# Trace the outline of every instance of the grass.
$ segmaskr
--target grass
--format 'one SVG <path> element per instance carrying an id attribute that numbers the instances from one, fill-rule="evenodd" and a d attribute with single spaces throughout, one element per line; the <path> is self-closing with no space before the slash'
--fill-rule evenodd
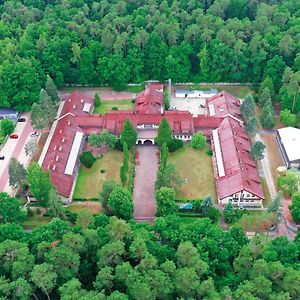
<path id="1" fill-rule="evenodd" d="M 27 219 L 22 225 L 25 229 L 34 228 L 43 225 L 47 224 L 51 221 L 51 217 L 46 217 L 40 214 L 38 214 L 34 213 L 33 215 L 27 218 Z"/>
<path id="2" fill-rule="evenodd" d="M 142 91 L 144 91 L 145 87 L 144 85 L 140 85 L 136 86 L 128 86 L 126 90 L 128 92 L 134 93 L 138 93 Z"/>
<path id="3" fill-rule="evenodd" d="M 114 180 L 118 183 L 120 183 L 119 173 L 123 158 L 123 153 L 119 151 L 113 150 L 105 154 L 102 159 L 97 159 L 92 168 L 88 169 L 85 166 L 81 165 L 78 176 L 74 192 L 73 199 L 92 199 L 99 198 L 99 193 L 102 189 L 103 183 L 108 180 Z M 101 168 L 105 170 L 105 173 L 100 173 Z"/>
<path id="4" fill-rule="evenodd" d="M 134 103 L 129 99 L 122 99 L 120 100 L 111 100 L 109 101 L 101 100 L 101 105 L 97 107 L 95 107 L 94 112 L 94 113 L 101 114 L 105 114 L 112 110 L 113 107 L 118 107 L 118 110 L 133 110 L 134 108 Z"/>
<path id="5" fill-rule="evenodd" d="M 268 207 L 271 201 L 271 198 L 268 186 L 265 178 L 264 177 L 260 177 L 260 179 L 263 190 L 265 198 L 265 200 L 263 201 L 263 205 L 266 209 Z"/>
<path id="6" fill-rule="evenodd" d="M 237 226 L 238 225 L 245 229 L 245 231 L 251 231 L 258 232 L 265 231 L 274 224 L 275 219 L 275 215 L 271 213 L 269 213 L 265 211 L 248 211 L 247 213 L 243 215 L 239 221 L 237 222 Z"/>
<path id="7" fill-rule="evenodd" d="M 199 219 L 199 217 L 195 217 L 181 216 L 180 219 L 180 223 L 185 226 L 192 224 L 194 222 Z"/>
<path id="8" fill-rule="evenodd" d="M 213 199 L 216 199 L 216 193 L 215 180 L 213 170 L 212 161 L 211 157 L 206 154 L 206 150 L 195 150 L 188 145 L 186 145 L 175 153 L 170 155 L 169 162 L 174 164 L 178 173 L 184 181 L 183 186 L 177 189 L 177 199 L 183 200 L 196 199 L 202 199 L 208 195 L 212 195 Z M 187 183 L 185 182 L 187 177 Z"/>
<path id="9" fill-rule="evenodd" d="M 78 213 L 83 210 L 89 210 L 91 213 L 96 214 L 100 212 L 101 210 L 101 206 L 100 202 L 87 202 L 85 203 L 80 203 L 72 204 L 67 207 L 68 210 L 72 212 Z"/>
<path id="10" fill-rule="evenodd" d="M 180 88 L 182 87 L 191 90 L 195 89 L 202 90 L 207 90 L 213 88 L 218 89 L 216 90 L 220 91 L 224 90 L 230 93 L 236 97 L 241 98 L 245 98 L 250 92 L 252 95 L 253 91 L 252 91 L 249 86 L 243 85 L 236 86 L 232 85 L 216 85 L 213 84 L 209 85 L 199 85 L 185 86 L 181 86 Z M 178 88 L 180 87 L 175 87 Z"/>

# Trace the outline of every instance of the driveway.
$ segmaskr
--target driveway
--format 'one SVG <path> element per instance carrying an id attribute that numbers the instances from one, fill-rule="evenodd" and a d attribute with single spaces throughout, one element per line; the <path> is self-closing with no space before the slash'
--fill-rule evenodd
<path id="1" fill-rule="evenodd" d="M 133 196 L 134 202 L 134 216 L 136 220 L 140 220 L 151 221 L 154 219 L 156 212 L 155 189 L 155 182 L 157 173 L 158 165 L 158 158 L 157 156 L 158 150 L 157 146 L 137 146 L 136 173 L 135 171 L 134 188 Z"/>
<path id="2" fill-rule="evenodd" d="M 16 127 L 14 133 L 18 134 L 18 139 L 11 139 L 9 138 L 1 150 L 0 154 L 5 156 L 5 159 L 2 161 L 0 161 L 0 192 L 4 191 L 13 194 L 12 190 L 8 184 L 8 168 L 9 162 L 11 157 L 14 157 L 22 163 L 27 165 L 30 159 L 30 158 L 25 155 L 24 147 L 28 140 L 35 138 L 30 137 L 30 133 L 34 131 L 31 126 L 30 117 L 29 113 L 25 113 L 21 116 L 26 118 L 26 122 L 22 123 L 23 122 L 17 122 Z"/>

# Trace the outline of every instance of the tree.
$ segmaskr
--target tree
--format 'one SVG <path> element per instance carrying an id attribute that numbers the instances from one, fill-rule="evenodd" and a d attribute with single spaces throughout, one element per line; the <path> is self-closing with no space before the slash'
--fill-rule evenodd
<path id="1" fill-rule="evenodd" d="M 163 187 L 158 190 L 156 195 L 157 211 L 157 216 L 165 216 L 175 214 L 178 212 L 178 208 L 176 204 L 176 194 L 174 189 L 169 187 Z"/>
<path id="2" fill-rule="evenodd" d="M 165 143 L 168 145 L 172 140 L 172 130 L 166 118 L 163 118 L 161 122 L 160 123 L 158 130 L 157 135 L 155 139 L 155 143 L 160 146 L 161 146 Z"/>
<path id="3" fill-rule="evenodd" d="M 130 157 L 130 153 L 128 149 L 127 143 L 125 142 L 123 142 L 123 163 L 126 173 L 128 170 L 128 162 Z"/>
<path id="4" fill-rule="evenodd" d="M 255 103 L 253 98 L 252 95 L 247 95 L 242 103 L 240 107 L 240 111 L 242 116 L 247 123 L 255 114 Z"/>
<path id="5" fill-rule="evenodd" d="M 258 119 L 256 115 L 254 116 L 252 116 L 248 121 L 246 125 L 246 130 L 248 134 L 250 137 L 254 137 L 255 135 L 258 131 L 259 127 L 258 123 Z"/>
<path id="6" fill-rule="evenodd" d="M 250 154 L 253 158 L 255 161 L 262 160 L 264 157 L 264 152 L 266 147 L 263 142 L 259 141 L 256 141 L 252 146 L 250 150 Z"/>
<path id="7" fill-rule="evenodd" d="M 204 149 L 206 144 L 206 138 L 202 132 L 200 131 L 196 133 L 192 136 L 191 144 L 192 148 L 199 150 Z"/>
<path id="8" fill-rule="evenodd" d="M 100 107 L 101 105 L 101 101 L 100 97 L 98 93 L 95 93 L 94 99 L 94 103 L 95 107 Z"/>
<path id="9" fill-rule="evenodd" d="M 114 268 L 108 267 L 103 267 L 98 273 L 95 281 L 93 285 L 98 291 L 102 291 L 104 289 L 109 292 L 111 292 L 114 285 L 113 280 L 114 280 L 113 269 Z"/>
<path id="10" fill-rule="evenodd" d="M 292 113 L 291 112 L 289 109 L 285 109 L 280 112 L 280 120 L 283 124 L 285 126 L 290 126 L 295 127 L 297 124 L 297 115 Z"/>
<path id="11" fill-rule="evenodd" d="M 20 205 L 19 201 L 15 198 L 14 197 L 10 197 L 7 193 L 1 192 L 0 195 L 0 224 L 11 223 L 20 223 L 25 220 L 25 215 L 23 211 L 21 211 Z"/>
<path id="12" fill-rule="evenodd" d="M 41 201 L 44 205 L 47 204 L 49 197 L 49 192 L 51 188 L 50 176 L 50 172 L 43 172 L 41 168 L 38 164 L 34 162 L 29 166 L 27 171 L 28 171 L 27 179 L 29 184 L 30 190 L 33 195 L 37 200 Z"/>
<path id="13" fill-rule="evenodd" d="M 93 225 L 94 219 L 92 214 L 90 210 L 86 209 L 85 209 L 83 210 L 82 210 L 78 213 L 76 221 L 76 225 L 83 229 L 87 228 L 91 225 Z"/>
<path id="14" fill-rule="evenodd" d="M 276 225 L 281 221 L 283 213 L 282 202 L 282 195 L 281 193 L 277 193 L 275 197 L 272 200 L 267 209 L 267 211 L 272 213 L 276 213 Z"/>
<path id="15" fill-rule="evenodd" d="M 40 104 L 34 103 L 33 104 L 31 108 L 31 113 L 30 115 L 32 127 L 35 129 L 41 129 L 46 128 L 48 120 L 45 118 L 43 109 Z"/>
<path id="16" fill-rule="evenodd" d="M 25 145 L 24 149 L 27 156 L 31 156 L 32 157 L 35 153 L 37 149 L 37 145 L 36 141 L 33 140 L 29 140 Z"/>
<path id="17" fill-rule="evenodd" d="M 125 142 L 127 143 L 129 149 L 133 148 L 135 146 L 137 138 L 137 133 L 135 129 L 133 127 L 131 121 L 127 118 L 124 123 L 123 125 L 123 129 L 121 133 L 121 141 L 122 143 Z"/>
<path id="18" fill-rule="evenodd" d="M 111 149 L 114 149 L 118 139 L 115 135 L 106 130 L 103 130 L 99 135 L 95 133 L 93 133 L 89 135 L 88 140 L 91 146 L 97 147 L 106 146 Z"/>
<path id="19" fill-rule="evenodd" d="M 285 173 L 287 174 L 280 175 L 277 180 L 278 186 L 283 192 L 286 195 L 291 196 L 298 191 L 298 186 L 300 182 L 300 176 L 298 172 L 293 170 L 290 170 Z"/>
<path id="20" fill-rule="evenodd" d="M 223 213 L 225 222 L 229 224 L 233 224 L 234 223 L 240 218 L 241 214 L 239 213 L 240 211 L 239 209 L 235 209 L 231 202 L 230 202 L 224 206 L 224 208 Z"/>
<path id="21" fill-rule="evenodd" d="M 63 205 L 61 201 L 61 198 L 57 192 L 55 188 L 51 188 L 49 192 L 49 197 L 48 204 L 49 210 L 52 216 L 59 218 L 63 220 L 66 219 L 66 216 Z"/>
<path id="22" fill-rule="evenodd" d="M 125 188 L 121 187 L 117 187 L 113 189 L 113 190 L 110 194 L 108 200 L 108 205 L 113 215 L 114 215 L 120 218 L 127 220 L 131 219 L 133 212 L 133 203 L 131 195 Z"/>
<path id="23" fill-rule="evenodd" d="M 155 189 L 157 190 L 161 188 L 162 187 L 171 187 L 174 185 L 179 187 L 182 186 L 183 182 L 183 181 L 179 174 L 178 173 L 174 164 L 168 163 L 163 171 L 162 170 L 158 170 L 157 174 L 157 178 L 155 184 Z"/>
<path id="24" fill-rule="evenodd" d="M 164 172 L 167 165 L 168 157 L 168 147 L 166 143 L 164 143 L 161 148 L 160 153 L 160 165 L 159 167 L 161 172 Z"/>
<path id="25" fill-rule="evenodd" d="M 82 153 L 79 158 L 81 163 L 87 168 L 91 168 L 96 161 L 96 159 L 90 151 L 86 151 Z"/>
<path id="26" fill-rule="evenodd" d="M 300 223 L 300 192 L 297 192 L 292 195 L 292 202 L 289 206 L 290 211 L 294 221 L 298 224 Z"/>
<path id="27" fill-rule="evenodd" d="M 13 188 L 15 188 L 21 185 L 25 178 L 26 178 L 27 174 L 26 170 L 23 165 L 19 162 L 13 157 L 10 160 L 8 172 L 9 174 L 9 185 Z"/>
<path id="28" fill-rule="evenodd" d="M 116 182 L 113 180 L 108 180 L 110 181 L 106 181 L 103 183 L 102 190 L 100 193 L 100 201 L 102 205 L 102 207 L 105 213 L 108 214 L 110 213 L 109 206 L 108 208 L 108 203 L 109 197 L 112 191 L 118 186 Z"/>
<path id="29" fill-rule="evenodd" d="M 259 95 L 263 95 L 262 94 L 266 87 L 267 89 L 268 87 L 271 96 L 271 100 L 273 98 L 275 94 L 274 85 L 272 80 L 270 76 L 266 76 L 263 80 L 260 86 L 259 91 Z"/>
<path id="30" fill-rule="evenodd" d="M 206 215 L 209 210 L 209 209 L 213 207 L 213 201 L 211 196 L 210 195 L 205 198 L 204 199 L 202 202 L 201 206 L 201 210 L 202 214 Z"/>
<path id="31" fill-rule="evenodd" d="M 49 74 L 47 74 L 45 88 L 46 93 L 47 93 L 53 102 L 53 103 L 57 103 L 60 100 L 57 89 L 52 79 Z"/>
<path id="32" fill-rule="evenodd" d="M 126 169 L 123 163 L 120 168 L 120 177 L 123 188 L 124 187 L 126 186 L 127 180 Z"/>
<path id="33" fill-rule="evenodd" d="M 261 118 L 260 116 L 261 123 L 264 128 L 270 129 L 274 127 L 275 125 L 275 119 L 273 106 L 270 100 L 269 101 L 268 100 L 263 108 L 262 107 L 261 114 Z"/>
<path id="34" fill-rule="evenodd" d="M 5 119 L 0 121 L 0 132 L 1 132 L 3 136 L 5 136 L 9 135 L 13 133 L 15 127 L 13 122 L 9 119 Z"/>
<path id="35" fill-rule="evenodd" d="M 51 291 L 56 285 L 57 275 L 54 271 L 54 270 L 53 266 L 47 263 L 44 263 L 40 265 L 36 265 L 33 270 L 31 276 L 31 278 L 35 285 L 41 289 L 46 295 L 48 300 L 50 300 L 50 298 L 49 294 Z"/>
<path id="36" fill-rule="evenodd" d="M 267 87 L 265 87 L 261 94 L 259 96 L 259 104 L 261 108 L 265 106 L 265 105 L 268 101 L 272 101 L 270 89 Z"/>

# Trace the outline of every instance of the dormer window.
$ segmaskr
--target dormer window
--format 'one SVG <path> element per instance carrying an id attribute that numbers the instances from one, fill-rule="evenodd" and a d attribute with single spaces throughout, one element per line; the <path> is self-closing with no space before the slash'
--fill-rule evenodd
<path id="1" fill-rule="evenodd" d="M 58 161 L 59 157 L 58 154 L 55 159 L 55 161 Z"/>
<path id="2" fill-rule="evenodd" d="M 62 151 L 62 147 L 60 146 L 58 150 L 58 151 Z"/>
<path id="3" fill-rule="evenodd" d="M 63 130 L 61 128 L 59 132 L 61 134 Z"/>
<path id="4" fill-rule="evenodd" d="M 73 105 L 73 109 L 77 108 L 76 107 L 76 105 Z"/>
<path id="5" fill-rule="evenodd" d="M 64 143 L 65 139 L 65 137 L 62 138 L 62 143 Z"/>
<path id="6" fill-rule="evenodd" d="M 80 102 L 83 103 L 84 101 L 84 99 L 81 99 Z"/>
<path id="7" fill-rule="evenodd" d="M 69 120 L 67 123 L 68 127 L 69 126 L 71 122 Z"/>
<path id="8" fill-rule="evenodd" d="M 55 171 L 56 170 L 56 166 L 55 164 L 52 168 L 52 171 Z"/>

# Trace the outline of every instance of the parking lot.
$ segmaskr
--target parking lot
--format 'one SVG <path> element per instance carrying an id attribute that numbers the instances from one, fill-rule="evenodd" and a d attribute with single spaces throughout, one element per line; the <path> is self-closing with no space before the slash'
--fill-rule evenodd
<path id="1" fill-rule="evenodd" d="M 170 110 L 190 111 L 189 112 L 195 116 L 200 115 L 204 115 L 207 113 L 206 104 L 206 98 L 177 98 L 173 95 L 171 95 L 170 102 Z"/>
<path id="2" fill-rule="evenodd" d="M 9 194 L 13 194 L 13 190 L 9 187 L 8 180 L 8 168 L 11 157 L 14 157 L 23 164 L 26 165 L 29 163 L 30 157 L 26 156 L 24 148 L 26 143 L 31 139 L 36 139 L 37 141 L 38 137 L 31 137 L 30 134 L 34 131 L 31 125 L 30 118 L 30 114 L 26 113 L 22 115 L 26 120 L 26 122 L 17 122 L 16 127 L 13 133 L 18 135 L 17 139 L 8 138 L 7 142 L 4 145 L 0 152 L 0 156 L 1 155 L 5 156 L 4 160 L 0 160 L 0 192 L 8 192 Z"/>

